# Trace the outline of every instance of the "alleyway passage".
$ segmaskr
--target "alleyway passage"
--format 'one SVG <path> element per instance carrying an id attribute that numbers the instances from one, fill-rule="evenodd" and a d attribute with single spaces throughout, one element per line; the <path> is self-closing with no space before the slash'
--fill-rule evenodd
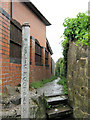
<path id="1" fill-rule="evenodd" d="M 43 95 L 43 92 L 45 96 L 53 96 L 62 95 L 63 93 L 63 86 L 62 85 L 58 85 L 57 82 L 61 79 L 59 78 L 58 78 L 52 82 L 50 82 L 46 84 L 45 85 L 45 86 L 38 89 L 37 88 L 37 93 L 41 95 Z"/>
<path id="2" fill-rule="evenodd" d="M 53 120 L 51 119 L 58 120 L 56 119 L 69 120 L 67 119 L 72 118 L 72 111 L 71 107 L 68 105 L 68 98 L 65 94 L 64 96 L 63 87 L 62 85 L 58 85 L 57 82 L 61 79 L 59 78 L 58 78 L 52 82 L 50 82 L 46 84 L 45 85 L 44 87 L 37 89 L 37 93 L 41 95 L 45 94 L 44 95 L 46 98 L 48 105 L 50 105 L 50 108 L 47 109 L 47 120 Z"/>

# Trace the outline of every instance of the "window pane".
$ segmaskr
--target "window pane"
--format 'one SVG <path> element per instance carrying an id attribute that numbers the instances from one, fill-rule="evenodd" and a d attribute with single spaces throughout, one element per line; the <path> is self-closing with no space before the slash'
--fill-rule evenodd
<path id="1" fill-rule="evenodd" d="M 45 49 L 45 66 L 49 66 L 48 63 L 48 53 Z"/>
<path id="2" fill-rule="evenodd" d="M 35 64 L 38 65 L 42 65 L 42 47 L 37 43 L 39 42 L 35 42 Z"/>
<path id="3" fill-rule="evenodd" d="M 19 63 L 20 65 L 21 61 L 21 46 L 17 44 L 13 43 L 15 42 L 10 41 L 10 61 L 14 63 Z"/>

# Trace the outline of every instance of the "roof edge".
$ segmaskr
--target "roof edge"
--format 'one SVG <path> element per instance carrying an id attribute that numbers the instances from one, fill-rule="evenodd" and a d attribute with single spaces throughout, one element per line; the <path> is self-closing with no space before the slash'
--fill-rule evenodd
<path id="1" fill-rule="evenodd" d="M 47 43 L 51 56 L 53 53 L 53 52 L 49 43 L 48 39 L 46 37 L 46 43 Z"/>
<path id="2" fill-rule="evenodd" d="M 25 1 L 27 2 L 24 2 L 25 5 L 29 7 L 29 9 L 33 11 L 34 15 L 35 13 L 37 17 L 47 26 L 51 25 L 51 24 L 42 14 L 35 6 L 31 1 L 27 0 Z"/>

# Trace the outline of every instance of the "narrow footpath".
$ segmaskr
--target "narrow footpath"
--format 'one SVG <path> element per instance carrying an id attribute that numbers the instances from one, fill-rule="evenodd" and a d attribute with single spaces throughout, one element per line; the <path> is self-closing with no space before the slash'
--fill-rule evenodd
<path id="1" fill-rule="evenodd" d="M 49 106 L 51 107 L 47 109 L 47 116 L 48 120 L 52 119 L 55 120 L 62 118 L 60 119 L 65 120 L 70 120 L 68 119 L 72 118 L 72 108 L 69 106 L 68 101 L 68 96 L 64 95 L 63 85 L 62 87 L 62 85 L 58 85 L 57 82 L 61 79 L 59 78 L 57 79 L 52 82 L 50 82 L 46 84 L 45 85 L 44 87 L 37 89 L 37 93 L 41 95 L 45 94 L 43 95 L 45 96 Z"/>
<path id="2" fill-rule="evenodd" d="M 45 84 L 44 87 L 40 87 L 42 88 L 37 89 L 37 93 L 41 95 L 45 94 L 43 95 L 47 96 L 53 96 L 62 95 L 63 93 L 63 86 L 62 85 L 58 85 L 57 82 L 61 79 L 59 78 L 51 82 Z"/>

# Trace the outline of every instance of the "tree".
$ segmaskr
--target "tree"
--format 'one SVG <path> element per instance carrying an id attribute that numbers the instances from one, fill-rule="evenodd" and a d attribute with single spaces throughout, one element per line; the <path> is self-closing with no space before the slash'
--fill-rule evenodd
<path id="1" fill-rule="evenodd" d="M 64 58 L 59 58 L 57 62 L 56 63 L 56 75 L 62 77 L 60 76 L 65 76 L 65 69 L 64 62 Z"/>

